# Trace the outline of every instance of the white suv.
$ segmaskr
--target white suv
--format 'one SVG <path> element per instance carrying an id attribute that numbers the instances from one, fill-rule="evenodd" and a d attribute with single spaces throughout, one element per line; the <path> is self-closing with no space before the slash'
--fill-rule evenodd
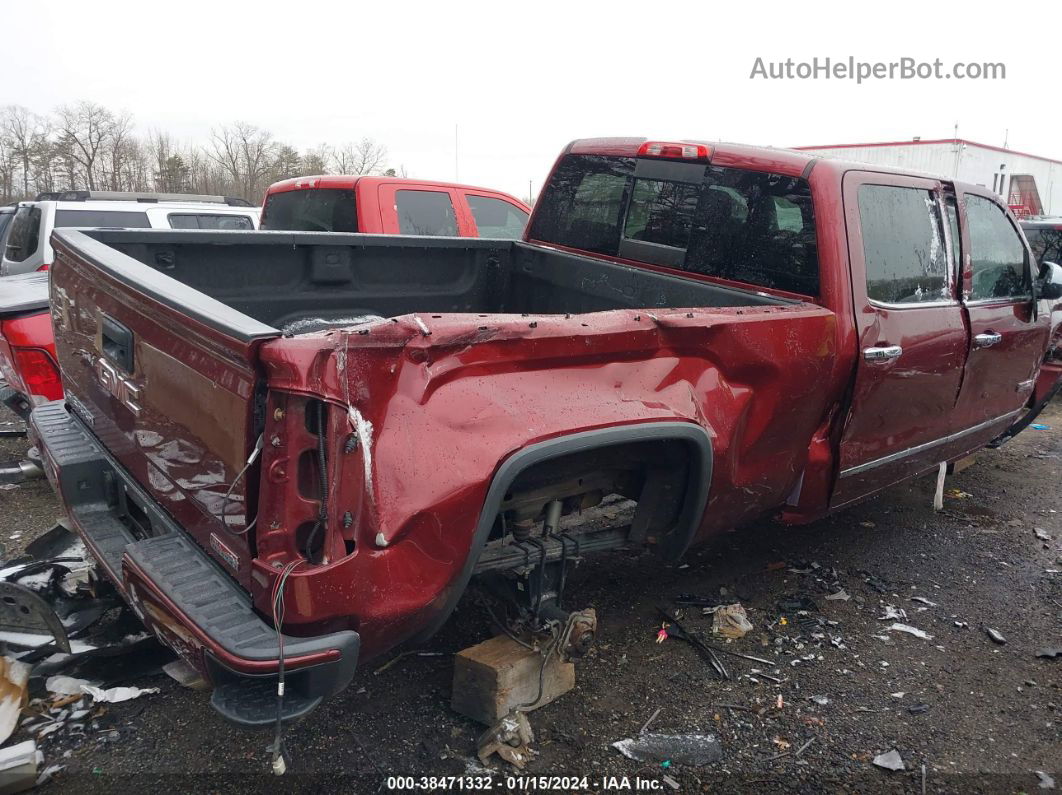
<path id="1" fill-rule="evenodd" d="M 78 191 L 38 195 L 38 201 L 20 202 L 9 228 L 0 266 L 0 277 L 39 270 L 51 266 L 53 259 L 50 237 L 53 228 L 74 227 L 104 227 L 229 230 L 254 230 L 259 226 L 260 209 L 243 200 L 228 197 L 184 194 L 138 193 L 97 191 Z"/>

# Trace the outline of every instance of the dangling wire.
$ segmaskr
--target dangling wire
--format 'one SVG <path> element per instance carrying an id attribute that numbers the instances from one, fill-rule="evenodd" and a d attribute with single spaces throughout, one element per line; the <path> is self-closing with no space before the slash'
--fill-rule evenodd
<path id="1" fill-rule="evenodd" d="M 264 434 L 260 434 L 251 453 L 242 469 L 238 473 L 225 492 L 222 502 L 221 511 L 218 516 L 224 526 L 228 529 L 225 515 L 234 489 L 259 456 L 264 446 Z M 254 520 L 248 524 L 241 530 L 229 530 L 232 534 L 241 535 L 248 533 L 254 526 L 257 519 L 257 515 Z M 244 504 L 246 510 L 246 500 Z"/>
<path id="2" fill-rule="evenodd" d="M 288 578 L 295 569 L 306 561 L 296 560 L 287 564 L 281 572 L 274 584 L 271 599 L 272 615 L 277 636 L 278 656 L 278 674 L 275 731 L 275 737 L 272 752 L 272 765 L 274 773 L 281 776 L 286 770 L 286 761 L 284 757 L 283 740 L 283 706 L 285 694 L 285 671 L 284 638 L 282 627 L 285 612 L 284 589 Z"/>

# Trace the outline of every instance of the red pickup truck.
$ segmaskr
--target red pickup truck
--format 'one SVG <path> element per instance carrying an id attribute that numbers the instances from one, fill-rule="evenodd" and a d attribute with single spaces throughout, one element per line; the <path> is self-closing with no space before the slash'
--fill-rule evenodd
<path id="1" fill-rule="evenodd" d="M 510 194 L 466 185 L 389 177 L 357 176 L 318 176 L 296 178 L 275 183 L 267 189 L 263 205 L 261 229 L 302 231 L 362 232 L 369 234 L 409 234 L 513 239 L 521 237 L 531 209 Z M 63 397 L 47 305 L 47 279 L 19 276 L 0 279 L 0 372 L 9 385 L 0 389 L 0 400 L 24 416 L 35 403 Z"/>
<path id="2" fill-rule="evenodd" d="M 283 716 L 303 714 L 350 682 L 356 663 L 439 628 L 475 574 L 504 596 L 524 626 L 572 628 L 562 603 L 565 565 L 604 549 L 645 546 L 671 562 L 714 534 L 768 515 L 804 523 L 975 450 L 1003 432 L 1030 401 L 1062 293 L 1062 268 L 1035 273 L 1029 247 L 1004 204 L 987 189 L 774 149 L 624 138 L 575 141 L 565 149 L 549 177 L 522 241 L 265 232 L 55 231 L 51 292 L 58 354 L 67 399 L 35 408 L 30 423 L 49 475 L 78 530 L 107 573 L 148 626 L 214 683 L 213 706 L 233 721 L 258 725 L 274 719 L 278 670 L 287 670 Z M 616 495 L 637 502 L 616 524 L 572 522 L 571 516 Z"/>

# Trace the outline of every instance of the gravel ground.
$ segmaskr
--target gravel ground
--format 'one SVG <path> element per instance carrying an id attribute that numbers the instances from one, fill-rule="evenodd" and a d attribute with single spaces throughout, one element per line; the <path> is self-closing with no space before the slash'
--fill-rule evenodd
<path id="1" fill-rule="evenodd" d="M 1039 769 L 1062 783 L 1062 658 L 1037 658 L 1039 648 L 1062 645 L 1062 436 L 1062 406 L 1057 401 L 1041 418 L 1050 430 L 1028 430 L 1000 451 L 983 451 L 974 466 L 949 479 L 944 513 L 931 510 L 933 478 L 923 478 L 807 528 L 786 528 L 767 522 L 731 534 L 689 556 L 684 566 L 663 566 L 652 557 L 616 553 L 579 566 L 569 583 L 569 605 L 596 607 L 600 623 L 598 645 L 578 666 L 576 690 L 530 715 L 538 755 L 525 774 L 586 777 L 589 792 L 622 787 L 605 776 L 628 776 L 629 786 L 671 791 L 666 775 L 684 792 L 870 791 L 943 792 L 1037 792 Z M 111 791 L 138 788 L 228 792 L 331 787 L 360 792 L 386 787 L 386 775 L 490 775 L 497 790 L 516 769 L 494 760 L 487 772 L 472 760 L 480 726 L 449 709 L 453 653 L 490 635 L 482 610 L 467 600 L 428 648 L 444 656 L 405 658 L 377 676 L 380 660 L 365 665 L 349 689 L 287 732 L 289 775 L 277 781 L 268 774 L 270 733 L 230 728 L 210 709 L 206 693 L 184 689 L 163 675 L 142 676 L 134 684 L 162 688 L 160 693 L 110 707 L 82 739 L 58 731 L 41 742 L 47 762 L 66 765 L 47 786 L 54 791 Z M 675 639 L 653 643 L 661 622 L 655 608 L 684 593 L 743 603 L 755 629 L 726 648 L 775 661 L 771 667 L 724 655 L 733 680 L 719 681 L 693 648 Z M 723 761 L 702 768 L 630 762 L 610 745 L 637 732 L 659 707 L 651 730 L 670 733 L 714 733 L 722 741 Z M 44 481 L 0 492 L 0 540 L 8 557 L 50 524 L 59 509 Z M 889 605 L 907 612 L 903 622 L 933 636 L 930 640 L 884 629 L 896 620 L 880 620 Z M 888 773 L 871 765 L 876 754 L 897 749 L 907 770 Z M 712 618 L 687 607 L 681 618 L 689 627 L 709 634 Z M 803 595 L 816 607 L 805 617 L 778 602 Z M 25 442 L 0 439 L 0 460 L 14 458 Z M 523 781 L 509 788 L 544 789 L 549 782 Z M 987 637 L 989 626 L 1004 634 L 1004 646 Z M 849 601 L 825 599 L 843 587 Z"/>

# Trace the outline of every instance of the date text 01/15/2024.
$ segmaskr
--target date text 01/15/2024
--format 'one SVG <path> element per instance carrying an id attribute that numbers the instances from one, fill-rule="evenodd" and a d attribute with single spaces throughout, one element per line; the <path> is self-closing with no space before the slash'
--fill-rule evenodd
<path id="1" fill-rule="evenodd" d="M 622 776 L 554 776 L 512 775 L 496 778 L 492 775 L 467 775 L 463 776 L 389 776 L 386 780 L 386 788 L 390 791 L 490 791 L 496 789 L 510 791 L 659 791 L 664 789 L 664 782 L 651 778 Z"/>

